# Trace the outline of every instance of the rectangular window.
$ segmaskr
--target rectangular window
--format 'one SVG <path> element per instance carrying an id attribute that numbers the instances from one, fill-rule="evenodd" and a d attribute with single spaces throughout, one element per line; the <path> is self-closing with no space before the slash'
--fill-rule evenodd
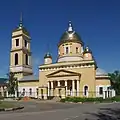
<path id="1" fill-rule="evenodd" d="M 68 54 L 68 47 L 66 47 L 66 54 Z"/>
<path id="2" fill-rule="evenodd" d="M 103 93 L 103 87 L 99 87 L 99 94 L 102 95 Z"/>
<path id="3" fill-rule="evenodd" d="M 19 39 L 16 39 L 16 46 L 19 46 Z"/>
<path id="4" fill-rule="evenodd" d="M 76 53 L 78 53 L 78 47 L 76 47 Z"/>

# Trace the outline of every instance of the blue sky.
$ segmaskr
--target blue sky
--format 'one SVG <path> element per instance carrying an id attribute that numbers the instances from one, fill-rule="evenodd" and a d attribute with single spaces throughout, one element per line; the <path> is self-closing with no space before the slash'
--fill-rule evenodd
<path id="1" fill-rule="evenodd" d="M 31 46 L 33 54 L 33 60 L 34 72 L 38 74 L 38 66 L 43 63 L 43 58 L 46 51 L 47 53 L 47 46 L 49 43 L 49 49 L 53 57 L 54 61 L 56 61 L 57 55 L 57 43 L 59 42 L 60 38 L 63 33 L 67 28 L 68 21 L 71 20 L 75 29 L 79 34 L 86 45 L 89 45 L 97 62 L 99 67 L 104 69 L 108 72 L 110 72 L 120 68 L 120 1 L 118 0 L 61 0 L 8 0 L 1 0 L 0 5 L 0 55 L 2 56 L 0 59 L 0 76 L 4 76 L 8 72 L 9 66 L 9 53 L 11 45 L 11 33 L 14 28 L 19 24 L 20 13 L 23 12 L 23 19 L 24 25 L 30 33 L 32 38 Z"/>

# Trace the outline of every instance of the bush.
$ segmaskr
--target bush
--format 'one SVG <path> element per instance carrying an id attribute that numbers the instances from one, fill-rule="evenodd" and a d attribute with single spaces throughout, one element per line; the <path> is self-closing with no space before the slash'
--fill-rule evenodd
<path id="1" fill-rule="evenodd" d="M 5 98 L 2 96 L 0 96 L 0 100 L 3 100 Z"/>
<path id="2" fill-rule="evenodd" d="M 91 98 L 87 98 L 83 97 L 84 98 L 76 97 L 66 97 L 65 99 L 61 99 L 61 102 L 76 102 L 74 103 L 80 102 L 84 102 L 82 103 L 87 102 L 112 102 L 117 101 L 115 102 L 120 102 L 120 96 L 115 96 L 115 97 L 103 99 L 102 97 Z"/>
<path id="3" fill-rule="evenodd" d="M 66 102 L 64 101 L 71 102 L 76 102 L 74 103 L 81 102 L 102 102 L 103 100 L 103 98 L 87 98 L 73 97 L 66 97 L 65 99 L 61 99 L 61 102 Z"/>

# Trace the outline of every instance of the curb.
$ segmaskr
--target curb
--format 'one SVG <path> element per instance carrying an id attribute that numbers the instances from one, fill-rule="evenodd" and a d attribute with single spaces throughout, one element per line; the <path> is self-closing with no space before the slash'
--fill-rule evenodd
<path id="1" fill-rule="evenodd" d="M 0 111 L 0 112 L 5 111 L 13 111 L 23 109 L 25 107 L 16 107 L 12 108 L 3 108 L 5 109 L 1 108 Z"/>
<path id="2" fill-rule="evenodd" d="M 114 102 L 69 102 L 65 101 L 67 102 L 62 102 L 60 103 L 65 103 L 78 104 L 95 104 L 108 103 L 120 103 L 120 102 L 112 101 Z"/>

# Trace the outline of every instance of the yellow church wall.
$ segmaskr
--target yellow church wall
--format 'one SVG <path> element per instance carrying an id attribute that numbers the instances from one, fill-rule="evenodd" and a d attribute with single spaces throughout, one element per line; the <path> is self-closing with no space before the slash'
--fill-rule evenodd
<path id="1" fill-rule="evenodd" d="M 51 73 L 57 71 L 55 70 L 50 70 L 48 71 L 40 71 L 39 74 L 39 84 L 40 86 L 48 84 L 47 83 L 47 79 L 46 75 L 50 74 Z"/>
<path id="2" fill-rule="evenodd" d="M 64 48 L 65 47 L 70 47 L 70 53 L 67 54 L 73 54 L 71 55 L 76 54 L 76 46 L 78 48 L 78 52 L 81 53 L 81 44 L 72 42 L 70 42 L 66 43 L 68 42 L 65 43 L 60 45 L 59 48 L 60 56 L 61 56 L 65 55 L 64 51 L 65 53 Z"/>
<path id="3" fill-rule="evenodd" d="M 39 82 L 39 80 L 37 81 L 29 81 L 19 82 L 19 87 L 27 87 L 32 86 L 33 87 L 38 86 Z"/>
<path id="4" fill-rule="evenodd" d="M 64 55 L 64 46 L 62 45 L 60 45 L 59 50 L 60 56 Z"/>
<path id="5" fill-rule="evenodd" d="M 77 43 L 72 43 L 71 46 L 71 53 L 76 54 L 76 46 L 78 49 L 79 53 L 81 53 L 81 44 Z"/>
<path id="6" fill-rule="evenodd" d="M 66 70 L 79 73 L 81 74 L 80 83 L 80 91 L 83 92 L 84 86 L 87 85 L 89 89 L 89 91 L 95 92 L 96 88 L 95 79 L 95 67 L 91 67 L 89 68 L 85 67 L 83 68 L 74 68 L 64 69 Z M 59 69 L 55 70 L 41 71 L 39 73 L 39 77 L 40 83 L 38 84 L 42 85 L 46 85 L 45 84 L 47 85 L 47 77 L 45 76 L 56 71 L 61 70 Z M 72 75 L 71 78 L 72 80 Z M 92 96 L 94 96 L 93 94 Z"/>

